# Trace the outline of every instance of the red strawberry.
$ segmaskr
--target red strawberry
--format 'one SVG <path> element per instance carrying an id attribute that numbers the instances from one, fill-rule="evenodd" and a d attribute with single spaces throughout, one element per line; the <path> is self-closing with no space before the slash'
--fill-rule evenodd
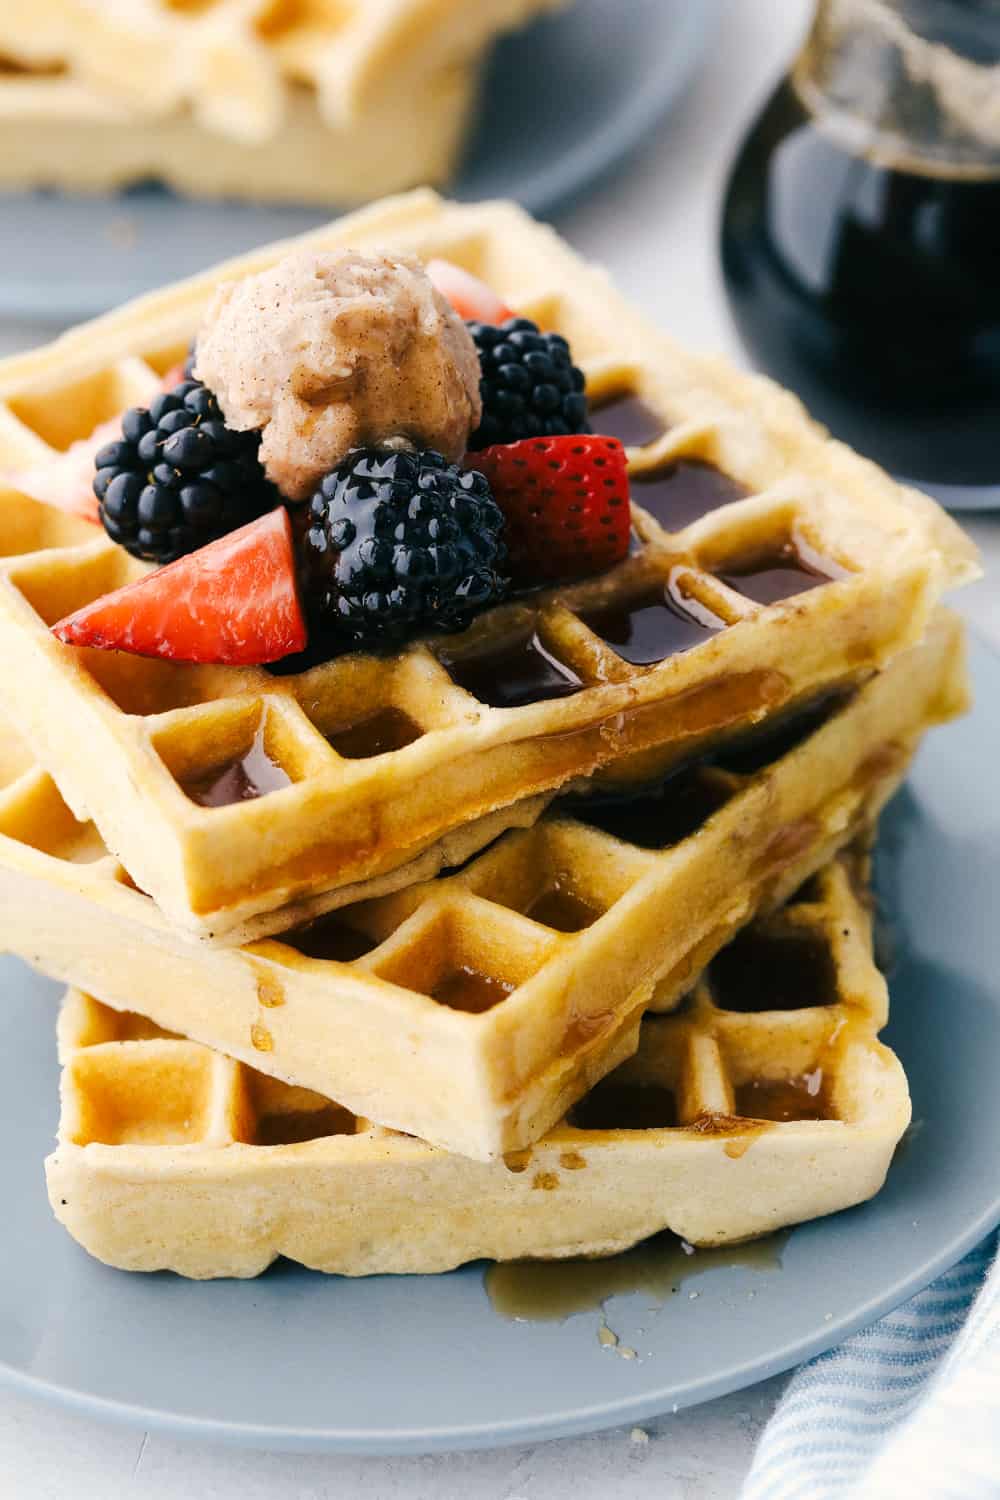
<path id="1" fill-rule="evenodd" d="M 101 597 L 55 625 L 52 630 L 64 643 L 188 662 L 251 665 L 276 661 L 305 647 L 307 636 L 298 593 L 291 525 L 288 512 L 281 506 L 259 519 L 106 596 Z"/>
<path id="2" fill-rule="evenodd" d="M 499 325 L 514 314 L 487 284 L 469 272 L 449 261 L 442 259 L 433 259 L 426 264 L 427 273 L 435 286 L 450 303 L 457 314 L 464 319 Z"/>
<path id="3" fill-rule="evenodd" d="M 524 582 L 574 578 L 605 570 L 627 555 L 630 535 L 630 501 L 625 450 L 617 439 L 599 435 L 566 435 L 493 446 L 467 455 L 465 464 L 485 474 L 506 520 L 505 538 L 514 575 Z"/>

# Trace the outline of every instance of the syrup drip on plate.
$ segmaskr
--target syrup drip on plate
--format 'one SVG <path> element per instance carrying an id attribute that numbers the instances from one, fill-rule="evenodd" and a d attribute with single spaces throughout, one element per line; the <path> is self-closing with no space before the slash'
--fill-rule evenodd
<path id="1" fill-rule="evenodd" d="M 715 1269 L 741 1267 L 764 1272 L 779 1270 L 789 1234 L 784 1232 L 748 1244 L 704 1250 L 693 1249 L 670 1233 L 660 1234 L 617 1256 L 598 1260 L 585 1258 L 549 1261 L 517 1261 L 489 1266 L 485 1275 L 485 1288 L 496 1313 L 515 1321 L 562 1321 L 577 1313 L 601 1308 L 612 1297 L 644 1292 L 662 1304 L 687 1281 Z"/>

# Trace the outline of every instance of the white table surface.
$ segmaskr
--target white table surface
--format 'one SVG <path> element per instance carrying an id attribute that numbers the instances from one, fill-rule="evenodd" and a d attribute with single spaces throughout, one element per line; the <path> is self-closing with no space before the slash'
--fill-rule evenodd
<path id="1" fill-rule="evenodd" d="M 179 1500 L 348 1500 L 636 1500 L 732 1500 L 738 1493 L 756 1438 L 785 1382 L 779 1377 L 744 1392 L 646 1424 L 645 1434 L 620 1430 L 598 1436 L 500 1452 L 386 1460 L 265 1454 L 177 1442 L 129 1429 L 106 1426 L 0 1391 L 0 1500 Z M 728 0 L 726 17 L 708 65 L 679 112 L 619 174 L 558 223 L 577 248 L 610 266 L 622 288 L 685 342 L 741 357 L 726 313 L 715 249 L 716 221 L 723 174 L 746 123 L 793 51 L 811 9 L 810 0 Z M 1000 646 L 1000 603 L 991 578 L 964 593 L 959 605 L 978 628 Z M 1000 516 L 979 519 L 969 526 L 991 565 L 1000 564 Z M 51 330 L 0 325 L 0 354 L 49 337 Z"/>

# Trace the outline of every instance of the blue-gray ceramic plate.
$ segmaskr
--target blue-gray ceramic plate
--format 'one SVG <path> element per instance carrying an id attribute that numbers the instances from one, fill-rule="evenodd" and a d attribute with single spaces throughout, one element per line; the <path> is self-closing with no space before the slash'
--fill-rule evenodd
<path id="1" fill-rule="evenodd" d="M 500 43 L 493 57 L 476 132 L 453 193 L 463 200 L 512 196 L 533 212 L 549 212 L 597 179 L 643 141 L 688 83 L 715 29 L 721 0 L 576 0 L 570 9 Z M 47 193 L 0 195 L 0 316 L 71 323 L 256 245 L 311 228 L 331 217 L 331 211 L 222 202 L 191 203 L 150 185 L 116 197 L 84 198 Z"/>
<path id="2" fill-rule="evenodd" d="M 707 1264 L 653 1312 L 650 1292 L 613 1296 L 604 1308 L 609 1324 L 640 1357 L 628 1361 L 597 1341 L 602 1314 L 592 1308 L 560 1322 L 510 1322 L 492 1310 L 480 1265 L 429 1278 L 330 1279 L 281 1263 L 256 1282 L 186 1283 L 168 1274 L 141 1276 L 115 1272 L 89 1259 L 50 1218 L 41 1170 L 57 1121 L 54 1027 L 58 989 L 11 959 L 0 966 L 0 1090 L 5 1116 L 0 1138 L 0 1186 L 6 1213 L 0 1241 L 0 1378 L 43 1399 L 154 1429 L 264 1447 L 385 1454 L 528 1442 L 631 1422 L 744 1387 L 826 1349 L 924 1286 L 1000 1221 L 996 1144 L 1000 1136 L 1000 939 L 995 910 L 1000 878 L 1000 802 L 993 793 L 1000 754 L 1000 660 L 978 645 L 973 654 L 979 705 L 969 718 L 932 736 L 885 821 L 879 863 L 880 889 L 894 948 L 893 1017 L 888 1036 L 910 1074 L 916 1126 L 897 1157 L 882 1195 L 868 1205 L 795 1230 L 783 1249 L 780 1269 L 721 1261 Z"/>

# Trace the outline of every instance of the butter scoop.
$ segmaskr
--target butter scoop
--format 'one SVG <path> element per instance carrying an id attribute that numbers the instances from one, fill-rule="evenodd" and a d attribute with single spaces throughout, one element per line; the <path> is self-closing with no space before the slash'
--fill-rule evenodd
<path id="1" fill-rule="evenodd" d="M 442 452 L 451 462 L 460 459 L 481 416 L 479 356 L 466 327 L 414 257 L 385 254 L 367 256 L 347 250 L 295 252 L 261 273 L 218 287 L 197 340 L 195 375 L 215 393 L 228 426 L 240 431 L 261 430 L 260 458 L 267 475 L 289 501 L 303 500 L 350 449 L 400 441 Z"/>

